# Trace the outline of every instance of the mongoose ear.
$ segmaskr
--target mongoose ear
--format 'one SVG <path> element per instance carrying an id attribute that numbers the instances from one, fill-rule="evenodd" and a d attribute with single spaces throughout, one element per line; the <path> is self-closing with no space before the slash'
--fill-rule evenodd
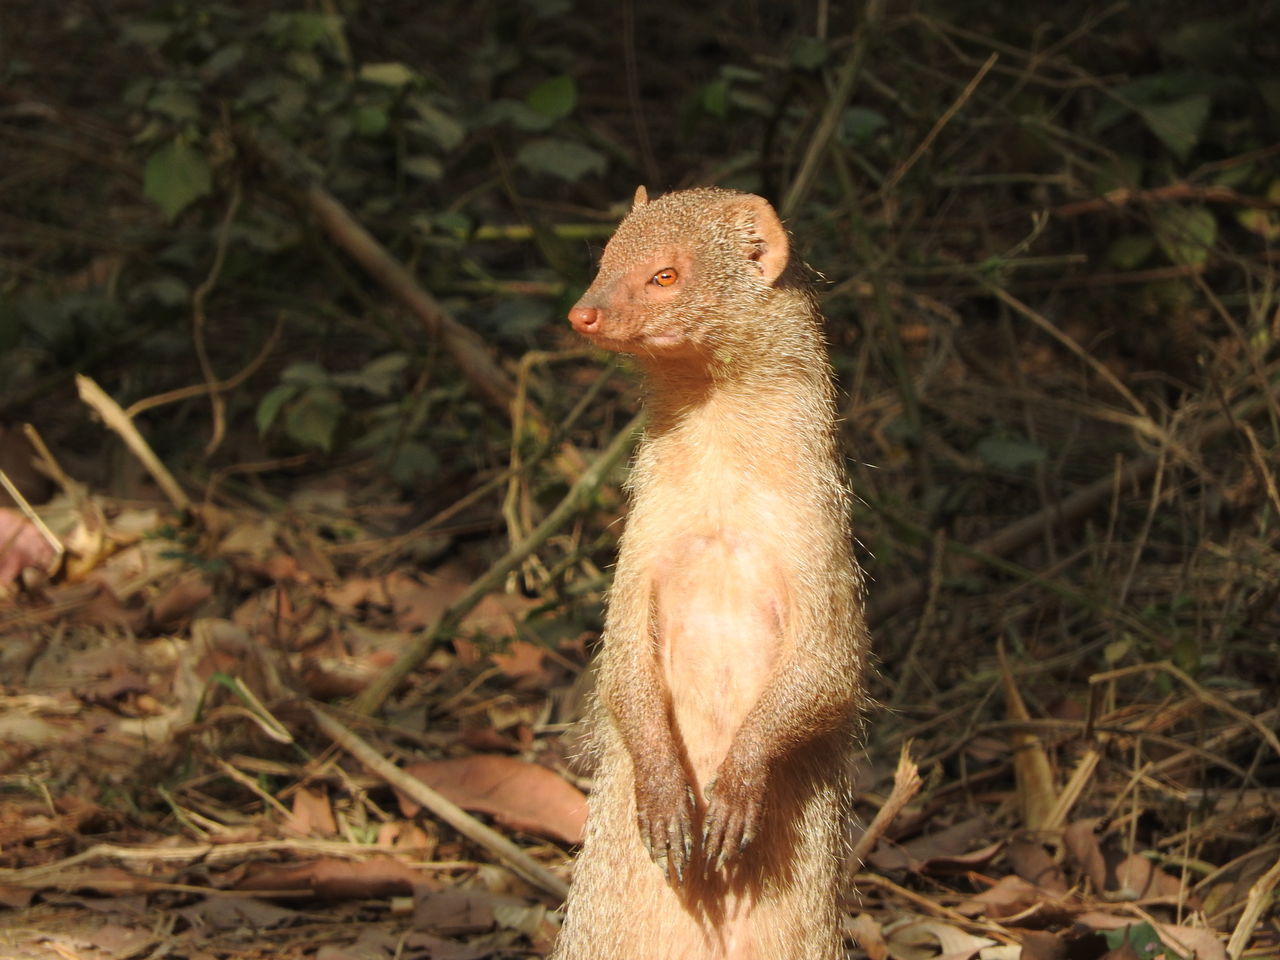
<path id="1" fill-rule="evenodd" d="M 646 189 L 643 185 L 639 185 L 636 190 L 633 199 L 631 210 L 635 210 L 648 202 L 648 197 Z"/>
<path id="2" fill-rule="evenodd" d="M 748 227 L 748 255 L 759 267 L 766 283 L 771 285 L 781 276 L 789 261 L 789 240 L 785 229 L 773 207 L 761 197 L 752 196 L 748 198 L 748 211 L 751 221 Z"/>

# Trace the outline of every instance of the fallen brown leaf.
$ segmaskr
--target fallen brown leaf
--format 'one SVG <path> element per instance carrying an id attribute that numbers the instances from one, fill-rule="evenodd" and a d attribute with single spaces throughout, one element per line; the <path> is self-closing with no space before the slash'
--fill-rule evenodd
<path id="1" fill-rule="evenodd" d="M 429 874 L 423 873 L 396 859 L 385 857 L 375 857 L 364 861 L 330 858 L 290 864 L 260 862 L 248 865 L 235 889 L 246 891 L 307 891 L 317 896 L 338 899 L 384 898 L 411 895 L 417 887 L 435 888 L 439 882 Z"/>
<path id="2" fill-rule="evenodd" d="M 921 873 L 931 862 L 949 860 L 960 857 L 973 840 L 990 830 L 990 823 L 983 817 L 972 817 L 935 833 L 925 835 L 899 846 L 881 846 L 866 859 L 881 872 L 905 869 Z M 995 855 L 993 850 L 988 856 L 985 848 L 979 854 L 988 858 Z"/>
<path id="3" fill-rule="evenodd" d="M 286 824 L 286 828 L 302 836 L 327 837 L 337 836 L 338 831 L 328 795 L 319 789 L 301 788 L 294 793 L 290 818 Z"/>
<path id="4" fill-rule="evenodd" d="M 576 788 L 547 768 L 510 757 L 495 755 L 475 755 L 449 760 L 412 764 L 404 769 L 464 809 L 490 814 L 500 823 L 517 830 L 552 837 L 570 844 L 581 843 L 586 813 L 586 797 Z M 413 816 L 420 808 L 406 797 L 400 796 L 400 806 L 406 816 Z"/>
<path id="5" fill-rule="evenodd" d="M 1095 891 L 1101 893 L 1107 889 L 1106 863 L 1100 844 L 1096 829 L 1100 821 L 1096 818 L 1072 822 L 1063 830 L 1063 843 L 1068 853 L 1080 871 L 1092 882 Z"/>
<path id="6" fill-rule="evenodd" d="M 518 686 L 522 689 L 542 689 L 548 686 L 551 678 L 544 666 L 546 655 L 545 649 L 528 641 L 516 639 L 510 642 L 504 651 L 492 654 L 490 660 L 507 676 L 518 681 Z"/>
<path id="7" fill-rule="evenodd" d="M 1188 891 L 1184 891 L 1180 880 L 1154 864 L 1151 860 L 1140 854 L 1135 853 L 1125 858 L 1115 869 L 1117 895 L 1123 899 L 1140 899 L 1165 898 L 1184 903 L 1188 909 L 1199 909 L 1201 902 Z"/>
<path id="8" fill-rule="evenodd" d="M 915 919 L 891 925 L 885 929 L 886 941 L 890 956 L 897 960 L 971 960 L 984 948 L 995 945 L 996 941 L 989 938 L 975 936 L 953 925 L 934 919 Z"/>
<path id="9" fill-rule="evenodd" d="M 451 889 L 438 892 L 423 891 L 415 897 L 414 916 L 415 929 L 427 930 L 447 936 L 481 933 L 493 929 L 495 925 L 494 897 L 482 891 Z"/>
<path id="10" fill-rule="evenodd" d="M 1062 868 L 1053 858 L 1043 844 L 1036 840 L 1025 836 L 1017 836 L 1007 846 L 1007 855 L 1016 874 L 1031 883 L 1055 894 L 1064 894 L 1070 889 L 1063 875 Z"/>
<path id="11" fill-rule="evenodd" d="M 1008 875 L 1003 877 L 991 887 L 965 900 L 956 907 L 956 911 L 966 916 L 983 915 L 994 920 L 1018 915 L 1023 915 L 1037 907 L 1051 908 L 1059 917 L 1065 913 L 1063 904 L 1051 893 L 1015 875 Z M 1041 915 L 1037 912 L 1037 919 L 1043 919 Z"/>

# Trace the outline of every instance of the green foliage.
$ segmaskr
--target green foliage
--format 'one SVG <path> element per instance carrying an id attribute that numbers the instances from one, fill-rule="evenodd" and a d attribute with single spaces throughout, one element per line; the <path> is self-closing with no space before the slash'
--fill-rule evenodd
<path id="1" fill-rule="evenodd" d="M 402 63 L 395 62 L 365 64 L 361 67 L 359 73 L 359 78 L 365 82 L 398 89 L 405 87 L 418 80 L 419 75 Z"/>
<path id="2" fill-rule="evenodd" d="M 124 212 L 120 228 L 92 228 L 129 251 L 126 263 L 111 276 L 111 290 L 66 296 L 32 289 L 22 298 L 0 298 L 0 382 L 19 388 L 64 365 L 81 368 L 80 357 L 112 353 L 122 327 L 140 342 L 127 365 L 88 370 L 121 399 L 161 393 L 202 379 L 192 347 L 193 290 L 204 290 L 202 341 L 219 376 L 241 371 L 268 337 L 272 318 L 282 316 L 293 362 L 274 383 L 256 375 L 236 388 L 233 404 L 252 411 L 259 433 L 273 444 L 328 452 L 356 450 L 377 456 L 396 479 L 411 483 L 439 469 L 440 455 L 491 441 L 484 427 L 501 432 L 506 418 L 484 416 L 456 366 L 405 317 L 387 309 L 388 298 L 318 229 L 293 192 L 299 181 L 258 154 L 259 146 L 300 160 L 300 170 L 342 200 L 397 259 L 413 266 L 419 281 L 506 350 L 551 345 L 562 320 L 559 271 L 579 269 L 557 238 L 538 224 L 539 245 L 506 240 L 479 251 L 468 240 L 482 225 L 519 223 L 507 196 L 549 194 L 608 174 L 621 151 L 580 121 L 580 63 L 558 39 L 555 20 L 571 9 L 567 0 L 524 2 L 493 12 L 465 55 L 465 71 L 370 30 L 367 24 L 286 2 L 269 6 L 172 4 L 114 11 L 100 21 L 81 19 L 87 30 L 117 30 L 93 45 L 123 52 L 129 66 L 111 75 L 126 78 L 100 102 L 103 129 L 127 130 L 131 156 L 111 157 L 117 169 L 134 162 L 147 210 Z M 329 335 L 352 330 L 352 352 L 334 357 Z M 501 287 L 511 281 L 551 293 L 506 294 Z M 112 188 L 108 208 L 115 216 L 129 192 Z M 28 70 L 15 60 L 3 67 L 7 78 Z M 407 370 L 423 378 L 410 400 Z M 435 420 L 418 409 L 425 396 Z"/>
<path id="3" fill-rule="evenodd" d="M 1106 261 L 1111 267 L 1120 270 L 1130 270 L 1138 268 L 1156 251 L 1156 239 L 1151 234 L 1122 234 L 1114 239 L 1109 246 L 1105 255 Z"/>
<path id="4" fill-rule="evenodd" d="M 525 99 L 530 108 L 544 115 L 553 121 L 565 118 L 573 111 L 577 98 L 576 84 L 568 74 L 547 79 L 535 87 Z"/>
<path id="5" fill-rule="evenodd" d="M 982 460 L 998 470 L 1015 472 L 1045 461 L 1047 457 L 1047 451 L 1027 438 L 1003 431 L 998 431 L 983 438 L 976 444 L 974 451 Z"/>
<path id="6" fill-rule="evenodd" d="M 826 41 L 817 37 L 805 36 L 798 39 L 791 53 L 791 63 L 798 69 L 808 71 L 816 70 L 827 62 L 830 56 L 830 46 Z"/>
<path id="7" fill-rule="evenodd" d="M 212 187 L 211 172 L 206 159 L 188 143 L 175 139 L 163 145 L 151 154 L 146 163 L 144 175 L 144 193 L 158 205 L 171 221 L 190 204 L 209 193 Z"/>
<path id="8" fill-rule="evenodd" d="M 875 135 L 887 127 L 889 122 L 885 116 L 877 111 L 862 106 L 852 106 L 845 110 L 841 119 L 841 125 L 838 135 L 843 142 L 851 146 L 863 146 L 870 142 Z"/>
<path id="9" fill-rule="evenodd" d="M 1155 929 L 1147 921 L 1139 924 L 1131 925 L 1105 932 L 1104 937 L 1110 950 L 1117 951 L 1128 945 L 1135 957 L 1141 960 L 1162 955 L 1168 960 L 1183 960 L 1182 955 L 1173 950 L 1164 943 Z"/>
<path id="10" fill-rule="evenodd" d="M 1211 94 L 1218 84 L 1212 77 L 1189 72 L 1168 72 L 1141 77 L 1114 87 L 1109 92 L 1109 97 L 1095 115 L 1092 127 L 1095 133 L 1102 133 L 1128 116 L 1139 117 L 1148 128 L 1178 160 L 1185 161 L 1202 137 L 1212 104 Z"/>
<path id="11" fill-rule="evenodd" d="M 1155 219 L 1156 240 L 1168 258 L 1175 264 L 1199 265 L 1205 262 L 1217 237 L 1217 220 L 1207 208 L 1196 206 L 1171 206 L 1159 211 Z"/>
<path id="12" fill-rule="evenodd" d="M 603 174 L 607 165 L 604 156 L 592 148 L 570 140 L 547 137 L 533 140 L 522 146 L 516 155 L 516 161 L 530 171 L 557 177 L 571 183 L 579 180 L 588 174 Z"/>
<path id="13" fill-rule="evenodd" d="M 332 374 L 315 362 L 295 362 L 283 371 L 280 383 L 266 394 L 258 405 L 255 420 L 260 435 L 266 435 L 279 422 L 285 437 L 299 446 L 328 452 L 333 449 L 335 434 L 350 410 L 343 392 L 360 391 L 380 397 L 387 397 L 402 384 L 409 358 L 402 354 L 394 353 L 374 358 L 358 370 Z"/>

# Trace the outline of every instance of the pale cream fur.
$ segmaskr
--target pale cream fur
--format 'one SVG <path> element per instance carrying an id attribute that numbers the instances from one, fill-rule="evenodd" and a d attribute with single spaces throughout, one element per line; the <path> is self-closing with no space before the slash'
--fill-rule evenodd
<path id="1" fill-rule="evenodd" d="M 635 354 L 646 373 L 650 422 L 630 477 L 632 505 L 610 596 L 593 726 L 598 765 L 584 844 L 554 957 L 558 960 L 834 960 L 842 955 L 837 897 L 850 810 L 849 756 L 861 701 L 866 639 L 862 618 L 862 580 L 851 553 L 849 500 L 834 433 L 834 395 L 816 306 L 773 210 L 761 198 L 720 190 L 698 190 L 639 200 L 606 249 L 599 276 L 581 302 L 599 343 Z M 635 758 L 647 745 L 626 740 L 628 697 L 647 694 L 658 676 L 700 816 L 706 813 L 709 786 L 730 756 L 768 756 L 768 783 L 758 833 L 721 871 L 698 861 L 676 882 L 646 853 L 637 825 Z M 685 285 L 672 294 L 644 286 L 655 271 L 676 266 Z"/>

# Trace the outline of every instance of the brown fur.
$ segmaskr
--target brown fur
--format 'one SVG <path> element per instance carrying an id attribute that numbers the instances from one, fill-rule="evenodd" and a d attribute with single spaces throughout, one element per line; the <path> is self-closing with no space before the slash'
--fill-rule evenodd
<path id="1" fill-rule="evenodd" d="M 714 188 L 676 192 L 649 202 L 643 189 L 606 248 L 598 276 L 569 317 L 576 328 L 604 347 L 634 354 L 647 375 L 649 423 L 630 478 L 632 509 L 621 548 L 606 620 L 594 734 L 599 763 L 587 829 L 554 958 L 558 960 L 638 960 L 685 958 L 832 960 L 842 955 L 836 894 L 849 815 L 848 759 L 861 698 L 866 636 L 862 618 L 861 577 L 851 553 L 847 490 L 835 440 L 833 392 L 817 306 L 789 252 L 789 239 L 771 206 L 759 197 Z"/>

